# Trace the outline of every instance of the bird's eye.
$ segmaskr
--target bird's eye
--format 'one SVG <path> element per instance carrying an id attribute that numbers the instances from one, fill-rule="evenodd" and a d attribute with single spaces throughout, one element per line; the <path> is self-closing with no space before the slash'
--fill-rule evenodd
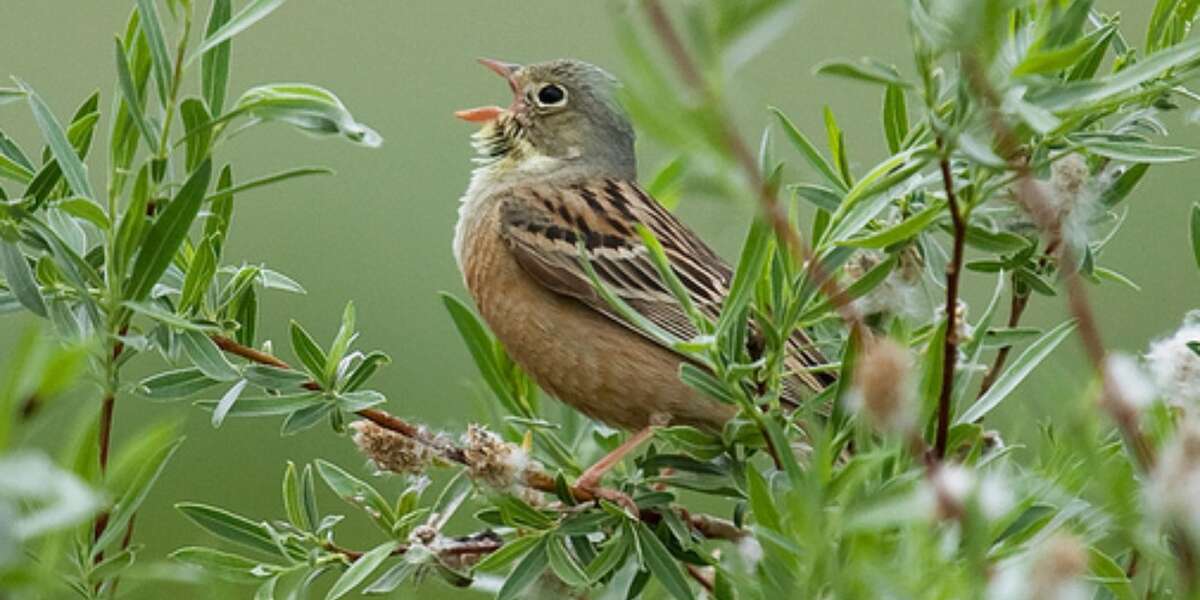
<path id="1" fill-rule="evenodd" d="M 555 84 L 547 84 L 539 89 L 537 93 L 537 99 L 539 104 L 543 106 L 557 106 L 565 103 L 566 97 L 566 93 L 563 88 Z"/>

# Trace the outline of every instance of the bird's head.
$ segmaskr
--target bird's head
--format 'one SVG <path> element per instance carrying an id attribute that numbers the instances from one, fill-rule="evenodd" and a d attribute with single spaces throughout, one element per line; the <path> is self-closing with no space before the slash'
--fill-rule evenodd
<path id="1" fill-rule="evenodd" d="M 628 118 L 616 100 L 616 80 L 604 70 L 583 61 L 563 59 L 523 66 L 489 59 L 479 59 L 482 64 L 505 79 L 514 95 L 509 107 L 490 106 L 458 111 L 457 118 L 484 125 L 475 136 L 475 145 L 485 161 L 509 161 L 518 166 L 524 161 L 537 158 L 551 158 L 612 175 L 631 178 L 635 175 L 634 132 Z"/>

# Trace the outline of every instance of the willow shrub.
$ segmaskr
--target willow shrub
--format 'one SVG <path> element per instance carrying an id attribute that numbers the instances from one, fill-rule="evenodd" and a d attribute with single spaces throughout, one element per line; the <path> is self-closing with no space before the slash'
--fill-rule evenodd
<path id="1" fill-rule="evenodd" d="M 671 204 L 684 188 L 744 199 L 767 209 L 748 231 L 723 313 L 714 323 L 694 314 L 700 338 L 658 340 L 688 357 L 682 380 L 741 410 L 720 434 L 667 425 L 595 495 L 570 486 L 589 461 L 618 445 L 623 436 L 545 401 L 464 303 L 447 294 L 445 304 L 495 401 L 492 421 L 460 433 L 440 433 L 382 411 L 386 398 L 369 380 L 389 357 L 355 349 L 354 306 L 346 307 L 337 337 L 323 345 L 293 321 L 285 350 L 256 335 L 264 290 L 299 291 L 299 283 L 261 265 L 224 263 L 223 251 L 238 194 L 317 169 L 241 178 L 216 157 L 233 132 L 270 120 L 371 147 L 381 139 L 327 90 L 303 84 L 257 86 L 227 100 L 231 41 L 282 2 L 213 0 L 201 35 L 189 0 L 139 0 L 113 46 L 118 94 L 103 112 L 95 94 L 62 121 L 25 82 L 0 91 L 6 112 L 27 105 L 45 140 L 32 156 L 0 134 L 0 309 L 29 311 L 48 322 L 8 349 L 0 405 L 0 584 L 16 598 L 66 593 L 108 598 L 134 563 L 167 560 L 196 566 L 207 576 L 240 583 L 259 598 L 388 593 L 427 578 L 512 598 L 535 593 L 609 598 L 652 597 L 1191 598 L 1200 594 L 1200 324 L 1193 319 L 1137 357 L 1104 352 L 1086 293 L 1135 279 L 1105 266 L 1106 253 L 1151 166 L 1196 158 L 1196 150 L 1164 144 L 1163 115 L 1200 99 L 1187 85 L 1200 70 L 1200 42 L 1188 36 L 1200 3 L 1174 0 L 1149 2 L 1150 28 L 1135 38 L 1089 0 L 907 0 L 912 57 L 823 61 L 816 72 L 880 90 L 880 115 L 824 114 L 825 132 L 803 133 L 784 112 L 770 108 L 756 159 L 725 111 L 731 76 L 796 15 L 791 0 L 704 1 L 666 8 L 651 0 L 618 13 L 616 32 L 626 57 L 624 102 L 640 128 L 678 156 L 647 183 L 653 194 Z M 228 417 L 277 417 L 284 436 L 323 423 L 354 441 L 373 465 L 285 464 L 279 512 L 249 516 L 180 499 L 179 513 L 212 535 L 214 546 L 180 548 L 168 557 L 141 556 L 133 517 L 181 441 L 169 427 L 154 427 L 109 452 L 112 403 L 192 397 L 218 427 Z M 22 431 L 78 377 L 97 390 L 88 423 L 57 458 L 27 447 Z M 783 342 L 796 326 L 811 330 L 838 382 L 799 408 L 780 403 Z M 1096 383 L 1077 399 L 1051 398 L 1020 383 L 1077 331 L 1087 347 Z M 880 119 L 879 164 L 855 169 L 838 120 Z M 993 411 L 1011 402 L 1060 405 L 1062 414 L 1009 436 Z M 1065 300 L 1074 318 L 1045 329 L 1021 324 L 1026 306 Z M 379 525 L 372 539 L 347 539 L 336 532 L 347 511 Z M 102 139 L 109 156 L 104 188 L 95 189 L 85 162 Z M 975 279 L 992 288 L 988 303 L 968 308 L 957 290 Z M 135 358 L 160 370 L 142 381 L 123 380 L 122 369 Z M 334 507 L 317 505 L 316 486 L 327 486 L 347 503 Z M 659 268 L 672 289 L 683 289 L 663 260 Z M 425 474 L 450 471 L 438 490 Z M 1004 443 L 1008 438 L 1038 441 L 1026 449 Z M 614 299 L 614 310 L 640 322 Z"/>

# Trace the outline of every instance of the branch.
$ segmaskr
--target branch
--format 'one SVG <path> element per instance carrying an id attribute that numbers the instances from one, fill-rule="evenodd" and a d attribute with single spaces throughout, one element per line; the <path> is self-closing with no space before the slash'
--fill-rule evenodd
<path id="1" fill-rule="evenodd" d="M 1012 349 L 1012 345 L 1006 345 L 999 349 L 993 363 L 982 380 L 978 396 L 981 397 L 988 391 L 998 378 Z M 1029 294 L 1020 294 L 1015 287 L 1014 279 L 1009 317 L 1006 327 L 1013 328 L 1018 327 L 1022 315 L 1029 301 Z"/>
<path id="2" fill-rule="evenodd" d="M 384 411 L 373 409 L 364 409 L 354 413 L 378 426 L 427 447 L 443 460 L 470 468 L 474 466 L 463 448 L 456 446 L 442 438 L 435 438 L 423 429 Z M 720 539 L 736 541 L 750 534 L 729 521 L 714 516 L 701 514 L 693 515 L 681 507 L 676 509 L 685 522 L 689 522 L 694 530 L 709 539 Z M 275 356 L 241 344 L 229 338 L 215 334 L 209 337 L 224 351 L 257 363 L 290 370 L 290 365 Z M 527 467 L 521 474 L 518 483 L 526 488 L 555 495 L 558 491 L 555 475 L 534 467 Z M 582 503 L 613 499 L 623 496 L 620 492 L 606 488 L 589 489 L 572 487 L 570 491 L 575 500 Z M 661 513 L 651 510 L 639 512 L 638 518 L 650 525 L 655 525 L 663 518 Z M 307 389 L 320 390 L 320 386 L 313 380 L 302 385 Z"/>
<path id="3" fill-rule="evenodd" d="M 1076 271 L 1071 270 L 1064 273 L 1068 299 L 1068 309 L 1074 317 L 1088 358 L 1094 370 L 1100 377 L 1103 390 L 1100 403 L 1117 425 L 1142 471 L 1149 471 L 1156 461 L 1151 445 L 1139 427 L 1137 413 L 1108 373 L 1106 362 L 1107 353 L 1082 280 Z M 963 56 L 963 68 L 970 86 L 984 101 L 989 124 L 997 141 L 1001 156 L 1006 157 L 1009 168 L 1018 175 L 1017 202 L 1032 218 L 1047 239 L 1056 240 L 1060 238 L 1061 223 L 1053 207 L 1036 181 L 1028 163 L 1020 158 L 1020 142 L 1004 120 L 1000 112 L 1000 97 L 987 78 L 986 72 L 972 53 Z M 1068 244 L 1060 244 L 1060 264 L 1074 265 Z"/>
<path id="4" fill-rule="evenodd" d="M 643 4 L 653 28 L 672 59 L 685 83 L 702 96 L 711 107 L 717 122 L 724 145 L 754 189 L 761 210 L 770 223 L 778 239 L 782 240 L 796 264 L 805 264 L 808 278 L 818 283 L 819 289 L 833 302 L 843 321 L 852 330 L 863 334 L 862 340 L 872 339 L 862 318 L 836 281 L 825 273 L 813 251 L 801 238 L 789 220 L 786 211 L 779 202 L 775 191 L 764 178 L 752 154 L 723 108 L 721 103 L 704 79 L 672 25 L 670 19 L 658 0 L 645 0 Z"/>
<path id="5" fill-rule="evenodd" d="M 431 549 L 440 557 L 449 556 L 460 557 L 474 555 L 482 555 L 497 551 L 505 544 L 491 529 L 454 539 L 440 538 L 441 543 Z M 366 553 L 342 547 L 331 541 L 327 541 L 321 545 L 326 550 L 342 555 L 350 562 L 356 562 Z M 390 553 L 390 556 L 402 556 L 412 548 L 414 544 L 402 543 Z"/>
<path id="6" fill-rule="evenodd" d="M 958 351 L 958 307 L 959 285 L 962 268 L 966 230 L 966 223 L 956 195 L 948 154 L 944 141 L 940 137 L 937 143 L 943 154 L 939 162 L 940 169 L 953 225 L 953 252 L 952 257 L 946 268 L 946 332 L 944 338 L 941 388 L 938 403 L 934 455 L 939 461 L 945 457 L 947 447 L 954 377 Z"/>

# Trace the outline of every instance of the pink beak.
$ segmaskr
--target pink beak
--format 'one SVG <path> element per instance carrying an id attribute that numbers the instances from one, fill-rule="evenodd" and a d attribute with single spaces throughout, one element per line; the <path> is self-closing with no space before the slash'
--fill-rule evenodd
<path id="1" fill-rule="evenodd" d="M 514 95 L 514 100 L 507 110 L 498 106 L 487 106 L 461 110 L 454 113 L 457 118 L 470 122 L 488 122 L 496 119 L 506 112 L 517 108 L 518 100 L 518 86 L 515 76 L 521 65 L 485 58 L 479 58 L 478 62 L 502 77 L 506 79 Z"/>

